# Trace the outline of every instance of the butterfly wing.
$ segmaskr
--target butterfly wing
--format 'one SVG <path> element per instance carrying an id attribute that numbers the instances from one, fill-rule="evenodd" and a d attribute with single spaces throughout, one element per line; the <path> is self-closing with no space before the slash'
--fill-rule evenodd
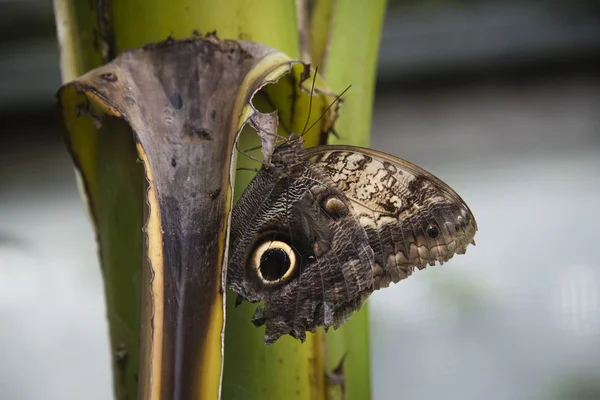
<path id="1" fill-rule="evenodd" d="M 404 160 L 375 150 L 349 146 L 322 146 L 306 150 L 303 156 L 306 162 L 326 174 L 351 202 L 355 213 L 366 232 L 375 257 L 374 289 L 388 286 L 391 281 L 396 282 L 409 276 L 415 267 L 421 269 L 438 261 L 442 263 L 449 260 L 455 254 L 464 254 L 468 245 L 474 242 L 477 225 L 470 209 L 458 194 L 440 179 L 419 167 Z"/>
<path id="2" fill-rule="evenodd" d="M 401 159 L 372 150 L 347 146 L 323 146 L 304 150 L 294 141 L 277 148 L 273 155 L 274 166 L 260 171 L 243 194 L 233 210 L 230 252 L 227 278 L 229 286 L 243 298 L 252 302 L 262 302 L 252 319 L 256 326 L 266 325 L 265 343 L 270 344 L 286 333 L 304 341 L 306 331 L 314 331 L 318 326 L 337 327 L 359 308 L 373 291 L 410 276 L 414 268 L 449 260 L 455 254 L 463 254 L 478 228 L 471 212 L 457 193 L 439 179 L 420 168 Z"/>

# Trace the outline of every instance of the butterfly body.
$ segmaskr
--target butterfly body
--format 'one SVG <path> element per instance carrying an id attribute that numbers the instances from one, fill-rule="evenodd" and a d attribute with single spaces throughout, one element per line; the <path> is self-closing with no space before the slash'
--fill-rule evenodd
<path id="1" fill-rule="evenodd" d="M 292 134 L 289 139 L 275 148 L 270 165 L 262 168 L 239 199 L 233 210 L 230 255 L 227 278 L 229 286 L 245 300 L 264 303 L 253 316 L 254 325 L 266 325 L 265 343 L 270 344 L 286 333 L 304 341 L 306 331 L 314 331 L 318 326 L 339 327 L 353 311 L 359 309 L 371 292 L 408 277 L 414 269 L 449 260 L 455 254 L 463 254 L 478 228 L 469 208 L 452 189 L 436 177 L 405 161 L 374 150 L 348 146 L 322 146 L 306 149 L 300 136 Z"/>

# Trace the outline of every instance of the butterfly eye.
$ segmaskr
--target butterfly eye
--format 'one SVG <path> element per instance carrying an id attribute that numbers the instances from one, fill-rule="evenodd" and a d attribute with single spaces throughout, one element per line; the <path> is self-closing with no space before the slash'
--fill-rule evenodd
<path id="1" fill-rule="evenodd" d="M 256 270 L 259 277 L 264 284 L 273 284 L 282 282 L 289 278 L 295 270 L 296 264 L 296 255 L 292 248 L 285 242 L 274 240 L 270 240 L 262 243 L 255 251 L 252 258 L 252 265 Z"/>
<path id="2" fill-rule="evenodd" d="M 438 237 L 439 233 L 439 228 L 435 225 L 432 224 L 427 227 L 427 235 L 432 239 L 434 239 Z"/>

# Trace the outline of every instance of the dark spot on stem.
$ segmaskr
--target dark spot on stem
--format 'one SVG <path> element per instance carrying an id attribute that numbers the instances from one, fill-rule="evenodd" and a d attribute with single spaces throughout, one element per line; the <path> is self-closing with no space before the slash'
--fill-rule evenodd
<path id="1" fill-rule="evenodd" d="M 175 159 L 173 157 L 171 161 L 171 166 L 174 167 L 178 166 L 177 165 L 177 163 Z"/>
<path id="2" fill-rule="evenodd" d="M 117 82 L 118 78 L 117 77 L 114 73 L 108 72 L 109 73 L 104 73 L 100 75 L 100 78 L 105 81 L 108 82 L 112 83 Z"/>
<path id="3" fill-rule="evenodd" d="M 193 122 L 186 122 L 184 125 L 185 133 L 188 137 L 190 141 L 194 142 L 199 141 L 212 141 L 212 135 L 213 137 L 212 131 L 206 128 L 197 125 Z"/>
<path id="4" fill-rule="evenodd" d="M 170 105 L 171 104 L 173 108 L 177 109 L 181 109 L 183 106 L 183 100 L 181 96 L 177 93 L 174 93 L 169 96 Z"/>
<path id="5" fill-rule="evenodd" d="M 221 191 L 220 188 L 209 193 L 210 198 L 213 200 L 217 199 L 219 196 Z"/>

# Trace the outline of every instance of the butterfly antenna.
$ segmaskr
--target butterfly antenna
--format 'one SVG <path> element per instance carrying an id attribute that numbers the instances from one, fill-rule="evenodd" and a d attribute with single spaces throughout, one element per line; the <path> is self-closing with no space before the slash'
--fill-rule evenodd
<path id="1" fill-rule="evenodd" d="M 253 147 L 245 150 L 245 152 L 248 152 L 257 150 L 262 148 L 262 145 L 258 145 L 258 146 Z M 287 138 L 277 134 L 275 143 L 277 143 L 277 139 L 282 139 L 284 142 Z"/>
<path id="2" fill-rule="evenodd" d="M 236 150 L 241 154 L 263 165 L 265 164 L 265 162 L 254 157 L 249 154 L 248 154 L 240 149 L 238 141 L 236 139 L 235 144 Z"/>
<path id="3" fill-rule="evenodd" d="M 311 130 L 326 114 L 333 105 L 340 101 L 341 97 L 353 86 L 349 85 L 342 93 L 337 96 L 336 97 L 332 102 L 324 111 L 320 116 L 308 129 L 308 130 L 303 133 L 304 134 Z"/>
<path id="4" fill-rule="evenodd" d="M 307 131 L 306 129 L 309 123 L 312 109 L 312 103 L 315 84 L 318 71 L 318 66 L 316 66 L 313 78 L 310 95 L 309 102 L 309 107 L 308 114 L 305 125 L 300 136 L 304 136 L 304 135 Z"/>
<path id="5" fill-rule="evenodd" d="M 259 169 L 253 168 L 238 167 L 237 169 L 236 167 L 236 172 L 239 171 L 251 171 L 257 173 L 259 172 Z"/>

